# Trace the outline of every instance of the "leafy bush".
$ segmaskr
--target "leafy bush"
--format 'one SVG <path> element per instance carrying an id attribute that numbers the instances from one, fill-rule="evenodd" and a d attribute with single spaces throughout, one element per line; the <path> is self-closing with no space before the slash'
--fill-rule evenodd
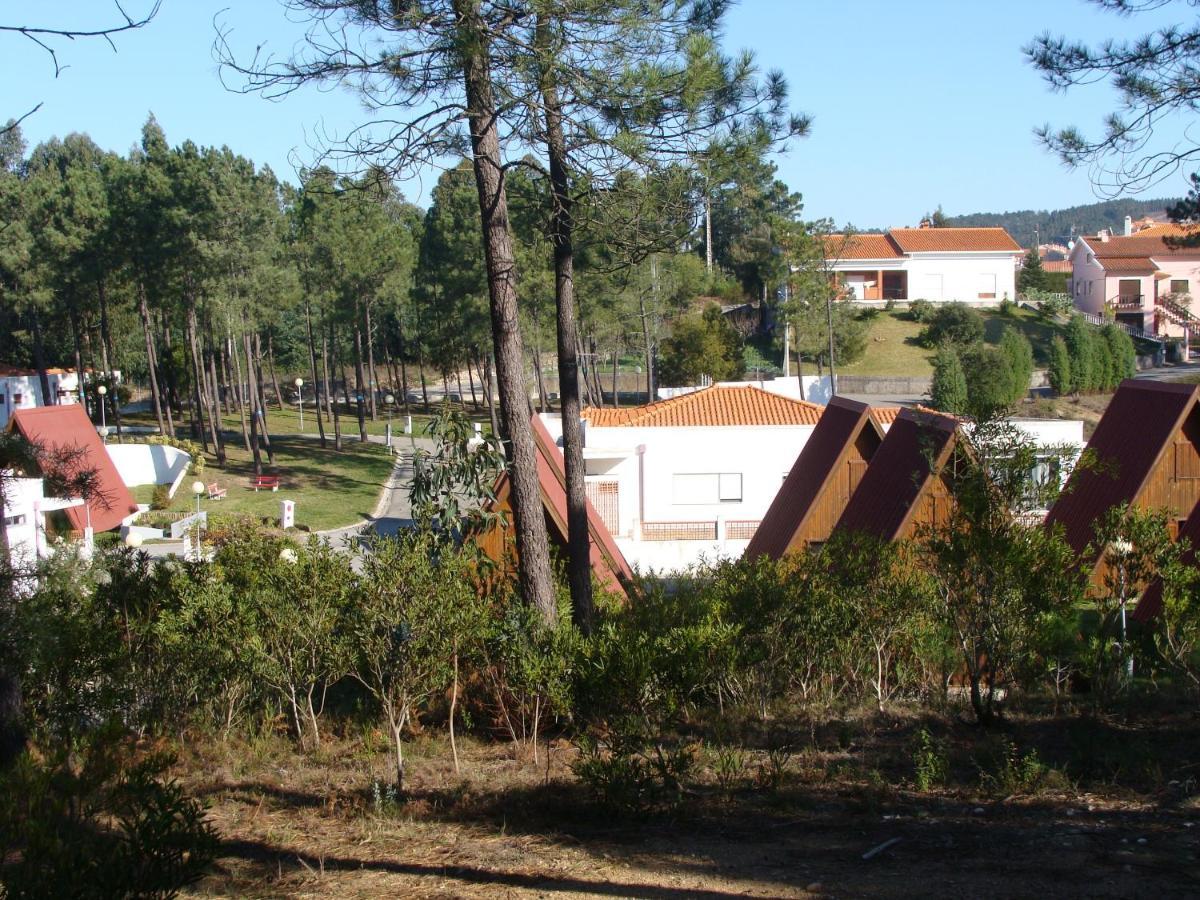
<path id="1" fill-rule="evenodd" d="M 922 727 L 916 734 L 912 751 L 912 757 L 914 769 L 914 783 L 918 790 L 927 791 L 934 787 L 945 783 L 949 773 L 949 763 L 947 751 L 944 743 L 934 738 L 926 728 Z"/>
<path id="2" fill-rule="evenodd" d="M 1013 374 L 1008 356 L 999 348 L 979 343 L 966 349 L 962 354 L 963 366 L 967 386 L 968 410 L 972 416 L 981 419 L 989 418 L 1010 407 L 1013 401 Z"/>
<path id="3" fill-rule="evenodd" d="M 1061 396 L 1070 393 L 1073 385 L 1070 356 L 1066 343 L 1061 336 L 1055 335 L 1051 346 L 1048 376 L 1052 389 Z"/>
<path id="4" fill-rule="evenodd" d="M 909 305 L 909 317 L 914 321 L 918 323 L 925 323 L 929 321 L 934 311 L 934 304 L 926 299 L 920 298 L 912 301 Z"/>
<path id="5" fill-rule="evenodd" d="M 981 341 L 984 335 L 985 327 L 983 317 L 978 311 L 959 302 L 942 304 L 926 319 L 926 325 L 918 338 L 927 347 L 936 347 L 944 343 L 949 343 L 964 347 Z"/>
<path id="6" fill-rule="evenodd" d="M 203 807 L 164 775 L 171 759 L 156 754 L 137 761 L 126 746 L 106 736 L 93 740 L 67 763 L 67 753 L 54 754 L 51 760 L 40 763 L 27 755 L 0 777 L 0 844 L 8 851 L 0 860 L 0 893 L 7 897 L 172 897 L 202 877 L 217 852 L 217 835 L 205 818 Z"/>
<path id="7" fill-rule="evenodd" d="M 943 345 L 938 351 L 933 362 L 934 370 L 930 392 L 930 402 L 933 408 L 952 414 L 961 415 L 968 412 L 968 385 L 959 355 L 952 345 Z"/>
<path id="8" fill-rule="evenodd" d="M 150 504 L 151 510 L 166 510 L 171 506 L 173 498 L 170 495 L 170 485 L 160 484 L 155 486 Z"/>

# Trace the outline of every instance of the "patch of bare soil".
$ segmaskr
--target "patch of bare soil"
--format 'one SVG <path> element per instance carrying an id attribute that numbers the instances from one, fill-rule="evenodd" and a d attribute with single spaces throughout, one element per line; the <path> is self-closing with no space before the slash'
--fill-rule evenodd
<path id="1" fill-rule="evenodd" d="M 427 736 L 414 746 L 406 798 L 395 798 L 386 785 L 390 769 L 378 735 L 343 738 L 316 756 L 300 757 L 279 740 L 205 746 L 181 763 L 181 779 L 206 802 L 225 845 L 212 874 L 192 891 L 199 896 L 322 897 L 610 897 L 681 898 L 774 897 L 1192 897 L 1200 895 L 1200 803 L 1195 799 L 1199 729 L 1194 715 L 1159 716 L 1151 726 L 1052 716 L 1012 723 L 1004 731 L 983 733 L 952 718 L 897 714 L 808 726 L 779 778 L 766 777 L 771 764 L 751 728 L 743 737 L 746 750 L 718 776 L 715 750 L 697 739 L 698 776 L 679 804 L 637 819 L 598 807 L 570 770 L 573 749 L 555 741 L 551 759 L 516 761 L 507 745 L 468 743 L 457 775 L 444 741 Z M 950 763 L 945 783 L 921 793 L 913 787 L 915 733 L 922 726 L 932 733 Z"/>

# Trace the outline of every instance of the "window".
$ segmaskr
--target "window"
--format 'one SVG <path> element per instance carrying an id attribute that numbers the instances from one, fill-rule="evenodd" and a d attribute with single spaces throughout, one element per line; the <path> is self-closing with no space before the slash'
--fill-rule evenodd
<path id="1" fill-rule="evenodd" d="M 4 517 L 2 523 L 5 527 L 25 525 L 26 517 L 22 514 Z"/>
<path id="2" fill-rule="evenodd" d="M 1172 279 L 1170 282 L 1170 292 L 1173 294 L 1190 294 L 1189 281 L 1186 279 Z"/>
<path id="3" fill-rule="evenodd" d="M 674 475 L 672 487 L 673 503 L 679 505 L 691 505 L 714 504 L 728 502 L 740 502 L 742 498 L 742 473 L 686 473 Z"/>
<path id="4" fill-rule="evenodd" d="M 979 276 L 979 282 L 978 299 L 994 299 L 996 296 L 996 275 L 993 273 L 986 273 Z"/>
<path id="5" fill-rule="evenodd" d="M 14 407 L 20 407 L 23 397 L 22 393 L 14 393 L 12 396 L 12 402 Z"/>

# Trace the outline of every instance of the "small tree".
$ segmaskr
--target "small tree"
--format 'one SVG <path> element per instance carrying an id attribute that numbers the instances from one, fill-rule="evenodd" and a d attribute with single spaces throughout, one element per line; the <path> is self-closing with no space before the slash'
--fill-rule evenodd
<path id="1" fill-rule="evenodd" d="M 1022 268 L 1018 272 L 1016 287 L 1018 292 L 1023 295 L 1031 290 L 1040 291 L 1049 290 L 1047 273 L 1042 264 L 1037 248 L 1033 248 L 1027 252 Z"/>
<path id="2" fill-rule="evenodd" d="M 1008 362 L 1010 379 L 1010 403 L 1016 403 L 1027 395 L 1034 367 L 1033 352 L 1030 342 L 1024 335 L 1011 326 L 1006 326 L 1003 331 L 999 345 L 999 349 Z"/>
<path id="3" fill-rule="evenodd" d="M 1114 324 L 1110 324 L 1103 328 L 1101 332 L 1109 347 L 1112 359 L 1112 387 L 1118 385 L 1121 380 L 1133 377 L 1136 373 L 1136 350 L 1132 339 L 1129 334 Z"/>
<path id="4" fill-rule="evenodd" d="M 704 375 L 715 381 L 734 380 L 743 374 L 745 365 L 742 349 L 742 340 L 736 329 L 730 324 L 716 304 L 709 304 L 700 316 L 687 316 L 676 323 L 670 338 L 663 342 L 661 348 L 660 374 L 664 385 L 696 385 Z"/>
<path id="5" fill-rule="evenodd" d="M 1012 373 L 1008 358 L 1001 349 L 979 343 L 965 350 L 962 356 L 967 385 L 968 411 L 972 416 L 981 419 L 990 418 L 1006 410 L 1012 405 L 1013 381 Z"/>
<path id="6" fill-rule="evenodd" d="M 1057 534 L 1024 523 L 1018 515 L 1041 487 L 1030 478 L 1038 458 L 1034 447 L 1018 429 L 999 420 L 985 420 L 961 437 L 952 460 L 955 504 L 945 525 L 921 528 L 922 552 L 935 584 L 934 612 L 953 636 L 970 683 L 970 699 L 977 721 L 986 725 L 997 719 L 996 699 L 1006 686 L 1018 684 L 1037 673 L 1048 625 L 1069 614 L 1082 589 L 1070 549 Z"/>
<path id="7" fill-rule="evenodd" d="M 944 412 L 960 415 L 966 413 L 968 408 L 968 393 L 967 382 L 958 353 L 952 345 L 947 344 L 939 348 L 934 360 L 934 372 L 930 392 L 930 400 L 933 407 Z"/>
<path id="8" fill-rule="evenodd" d="M 965 347 L 983 340 L 985 328 L 982 316 L 978 311 L 959 302 L 953 302 L 938 307 L 929 318 L 925 328 L 921 331 L 920 340 L 927 346 L 934 347 L 946 342 Z"/>
<path id="9" fill-rule="evenodd" d="M 1051 387 L 1060 396 L 1070 393 L 1073 385 L 1070 355 L 1067 345 L 1061 336 L 1056 335 L 1053 339 L 1051 347 L 1048 374 Z"/>
<path id="10" fill-rule="evenodd" d="M 1074 393 L 1085 393 L 1093 390 L 1095 382 L 1095 358 L 1092 348 L 1094 338 L 1091 326 L 1079 315 L 1072 317 L 1066 328 L 1065 339 L 1070 358 L 1071 388 Z"/>
<path id="11" fill-rule="evenodd" d="M 481 637 L 484 606 L 476 584 L 475 554 L 445 542 L 429 529 L 418 529 L 394 539 L 373 539 L 363 562 L 363 577 L 358 583 L 351 621 L 357 659 L 352 673 L 379 702 L 395 746 L 397 789 L 404 788 L 403 736 L 423 707 L 434 697 L 453 685 L 456 697 L 460 660 L 474 652 Z"/>

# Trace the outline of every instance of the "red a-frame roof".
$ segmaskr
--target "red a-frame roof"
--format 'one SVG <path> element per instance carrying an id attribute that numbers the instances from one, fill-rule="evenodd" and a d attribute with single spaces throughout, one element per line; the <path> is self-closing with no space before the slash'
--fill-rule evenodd
<path id="1" fill-rule="evenodd" d="M 564 457 L 539 416 L 533 415 L 532 420 L 539 483 L 545 516 L 551 539 L 564 548 L 567 543 L 567 505 Z M 589 529 L 591 567 L 600 583 L 608 589 L 623 594 L 627 594 L 626 585 L 634 579 L 632 571 L 601 518 L 590 502 L 586 500 Z M 511 508 L 511 486 L 508 472 L 502 472 L 495 486 L 496 507 Z M 507 530 L 488 533 L 482 539 L 485 550 L 495 559 L 503 556 L 503 544 Z"/>
<path id="2" fill-rule="evenodd" d="M 807 441 L 745 551 L 748 558 L 764 555 L 777 559 L 790 550 L 799 549 L 793 545 L 815 512 L 825 492 L 834 489 L 837 475 L 864 429 L 872 429 L 882 441 L 884 432 L 876 422 L 868 405 L 837 396 L 831 399 L 812 434 Z"/>
<path id="3" fill-rule="evenodd" d="M 952 417 L 922 410 L 902 409 L 870 463 L 834 530 L 868 533 L 886 541 L 892 541 L 904 535 L 922 498 L 948 459 L 955 445 L 958 421 Z"/>
<path id="4" fill-rule="evenodd" d="M 94 426 L 88 418 L 83 407 L 77 403 L 15 410 L 9 427 L 17 430 L 28 442 L 39 444 L 47 451 L 63 448 L 78 448 L 81 452 L 76 471 L 96 470 L 99 493 L 88 501 L 87 505 L 65 509 L 74 530 L 82 533 L 87 525 L 89 511 L 91 527 L 97 533 L 117 528 L 124 518 L 137 510 L 137 506 L 119 474 Z"/>
<path id="5" fill-rule="evenodd" d="M 1137 381 L 1130 379 L 1120 385 L 1087 446 L 1085 463 L 1077 466 L 1046 519 L 1046 527 L 1061 527 L 1066 541 L 1076 554 L 1082 554 L 1093 538 L 1095 527 L 1108 510 L 1123 503 L 1136 504 L 1146 491 L 1160 462 L 1190 418 L 1199 415 L 1197 404 L 1200 386 L 1147 380 Z M 1095 548 L 1095 558 L 1086 561 L 1095 563 L 1103 550 Z M 1189 429 L 1200 430 L 1200 422 L 1194 422 Z M 1190 510 L 1195 498 L 1185 506 L 1184 512 Z M 1164 505 L 1156 499 L 1149 506 Z"/>

